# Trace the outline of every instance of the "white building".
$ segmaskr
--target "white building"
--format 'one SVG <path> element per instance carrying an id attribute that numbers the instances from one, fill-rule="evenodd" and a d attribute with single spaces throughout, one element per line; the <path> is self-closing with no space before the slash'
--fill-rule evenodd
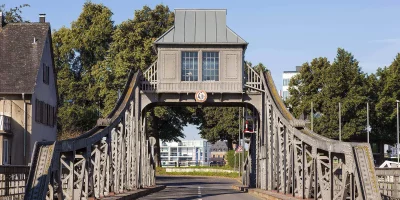
<path id="1" fill-rule="evenodd" d="M 160 150 L 161 156 L 161 162 L 162 166 L 175 166 L 176 163 L 179 162 L 181 166 L 208 165 L 211 153 L 211 146 L 213 145 L 205 140 L 183 140 L 180 142 L 170 142 L 160 141 L 161 146 Z"/>
<path id="2" fill-rule="evenodd" d="M 300 72 L 301 66 L 296 66 L 296 71 L 284 71 L 282 77 L 283 81 L 282 86 L 282 96 L 283 100 L 286 100 L 290 95 L 288 90 L 289 88 L 289 83 L 291 78 L 296 75 Z"/>
<path id="3" fill-rule="evenodd" d="M 384 147 L 384 153 L 388 155 L 386 156 L 392 158 L 397 158 L 398 155 L 397 154 L 396 143 L 395 145 L 391 145 L 385 144 Z"/>

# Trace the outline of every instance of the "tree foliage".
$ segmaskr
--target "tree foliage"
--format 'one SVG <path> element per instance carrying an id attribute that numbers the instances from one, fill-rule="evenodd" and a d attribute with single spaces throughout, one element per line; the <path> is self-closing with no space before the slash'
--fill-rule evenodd
<path id="1" fill-rule="evenodd" d="M 86 2 L 80 15 L 76 21 L 72 22 L 71 28 L 63 27 L 52 34 L 53 42 L 54 57 L 58 79 L 57 81 L 59 94 L 59 109 L 58 114 L 60 129 L 61 133 L 66 133 L 87 130 L 94 126 L 97 119 L 100 115 L 101 109 L 103 104 L 100 91 L 102 88 L 107 89 L 101 85 L 107 80 L 104 77 L 108 74 L 101 71 L 102 65 L 112 40 L 112 35 L 114 28 L 113 22 L 111 19 L 112 13 L 108 8 L 101 4 L 95 4 L 90 2 Z"/>
<path id="2" fill-rule="evenodd" d="M 380 68 L 378 69 L 375 77 L 370 81 L 373 88 L 375 94 L 374 99 L 377 101 L 374 111 L 376 118 L 374 121 L 376 125 L 376 128 L 373 127 L 373 131 L 377 137 L 383 141 L 394 144 L 396 141 L 397 133 L 396 129 L 397 125 L 396 126 L 397 115 L 396 100 L 400 100 L 400 52 L 393 61 L 389 67 Z"/>
<path id="3" fill-rule="evenodd" d="M 139 69 L 144 70 L 152 64 L 157 58 L 156 53 L 152 46 L 153 42 L 173 25 L 174 19 L 174 13 L 169 10 L 168 6 L 158 5 L 153 9 L 152 9 L 145 5 L 142 10 L 136 10 L 134 19 L 128 19 L 116 27 L 112 37 L 113 42 L 111 43 L 108 58 L 105 62 L 105 65 L 109 66 L 112 70 L 110 79 L 111 83 L 109 86 L 110 88 L 104 92 L 106 97 L 104 108 L 104 113 L 108 113 L 113 107 L 117 98 L 117 91 L 122 90 L 125 85 L 126 80 L 130 70 L 135 71 Z"/>
<path id="4" fill-rule="evenodd" d="M 366 121 L 366 104 L 369 98 L 368 89 L 368 80 L 366 75 L 362 71 L 353 55 L 343 49 L 339 48 L 334 62 L 330 64 L 327 58 L 316 58 L 310 63 L 303 63 L 301 72 L 292 79 L 289 84 L 289 90 L 291 97 L 286 101 L 291 110 L 296 117 L 310 118 L 310 106 L 312 101 L 314 105 L 314 112 L 319 114 L 314 120 L 314 131 L 327 137 L 339 139 L 339 119 L 338 106 L 341 102 L 342 139 L 347 140 L 358 138 L 361 134 L 365 133 Z"/>
<path id="5" fill-rule="evenodd" d="M 1 4 L 3 5 L 0 5 L 0 12 L 3 12 L 4 18 L 4 22 L 7 23 L 11 23 L 26 22 L 30 22 L 26 20 L 23 20 L 22 15 L 22 9 L 26 7 L 30 7 L 30 5 L 28 4 L 24 4 L 14 7 L 11 8 L 7 10 L 5 4 Z"/>
<path id="6" fill-rule="evenodd" d="M 206 107 L 202 109 L 201 124 L 199 128 L 201 137 L 208 140 L 208 141 L 213 143 L 219 140 L 228 140 L 228 149 L 232 149 L 232 143 L 238 143 L 239 123 L 242 123 L 242 121 L 239 122 L 239 107 Z"/>

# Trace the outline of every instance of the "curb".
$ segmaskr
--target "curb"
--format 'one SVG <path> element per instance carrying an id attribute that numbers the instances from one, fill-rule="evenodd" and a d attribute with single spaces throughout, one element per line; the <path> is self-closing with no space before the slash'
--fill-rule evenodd
<path id="1" fill-rule="evenodd" d="M 247 193 L 263 199 L 272 200 L 297 200 L 298 198 L 290 196 L 290 195 L 281 194 L 274 191 L 269 191 L 263 190 L 256 188 L 249 188 L 245 186 L 239 185 L 232 185 L 232 187 L 233 189 Z"/>
<path id="2" fill-rule="evenodd" d="M 136 190 L 135 191 L 131 191 L 126 193 L 120 194 L 114 196 L 103 198 L 105 200 L 128 200 L 137 199 L 148 195 L 154 193 L 158 192 L 166 188 L 166 186 L 164 185 L 156 185 L 158 186 L 154 186 Z"/>

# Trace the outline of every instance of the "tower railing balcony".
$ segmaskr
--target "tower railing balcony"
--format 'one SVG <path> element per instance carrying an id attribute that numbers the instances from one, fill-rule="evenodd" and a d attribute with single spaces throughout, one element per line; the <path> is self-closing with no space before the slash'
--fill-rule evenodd
<path id="1" fill-rule="evenodd" d="M 11 121 L 10 117 L 4 115 L 0 115 L 0 133 L 9 133 L 11 130 Z"/>

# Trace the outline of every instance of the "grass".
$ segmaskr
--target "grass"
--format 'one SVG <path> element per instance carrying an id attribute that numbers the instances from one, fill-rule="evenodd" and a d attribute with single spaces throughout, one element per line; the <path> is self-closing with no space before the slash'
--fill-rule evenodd
<path id="1" fill-rule="evenodd" d="M 229 170 L 234 170 L 233 168 L 227 165 L 223 166 L 197 166 L 181 167 L 182 168 L 199 168 L 214 169 Z"/>
<path id="2" fill-rule="evenodd" d="M 204 176 L 219 177 L 236 178 L 240 177 L 239 176 L 238 172 L 229 173 L 223 172 L 166 172 L 166 169 L 162 167 L 157 167 L 156 170 L 156 175 L 175 175 L 194 176 Z M 213 168 L 211 167 L 197 167 L 200 168 Z M 216 169 L 220 169 L 222 168 L 218 168 Z"/>

